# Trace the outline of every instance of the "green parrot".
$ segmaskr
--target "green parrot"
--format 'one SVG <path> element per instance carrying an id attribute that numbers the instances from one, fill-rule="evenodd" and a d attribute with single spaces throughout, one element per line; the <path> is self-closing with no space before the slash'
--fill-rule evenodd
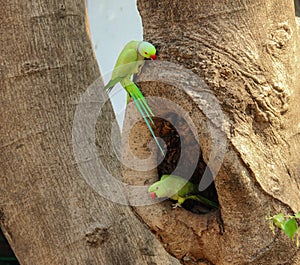
<path id="1" fill-rule="evenodd" d="M 111 79 L 104 88 L 108 93 L 119 81 L 122 86 L 127 92 L 127 99 L 132 98 L 138 110 L 141 114 L 155 141 L 164 156 L 164 152 L 156 137 L 150 124 L 150 121 L 153 125 L 152 115 L 153 117 L 154 115 L 151 109 L 147 103 L 143 95 L 140 90 L 136 85 L 131 79 L 133 74 L 138 73 L 140 67 L 144 62 L 144 58 L 149 59 L 156 60 L 156 50 L 154 46 L 150 43 L 145 41 L 131 41 L 125 45 L 118 58 L 112 73 Z"/>
<path id="2" fill-rule="evenodd" d="M 152 199 L 158 198 L 167 197 L 173 200 L 177 201 L 175 208 L 182 205 L 185 200 L 189 199 L 198 201 L 204 204 L 214 208 L 218 208 L 218 204 L 207 199 L 200 195 L 197 186 L 183 178 L 179 176 L 171 175 L 163 175 L 160 180 L 151 185 L 148 190 L 149 194 Z"/>

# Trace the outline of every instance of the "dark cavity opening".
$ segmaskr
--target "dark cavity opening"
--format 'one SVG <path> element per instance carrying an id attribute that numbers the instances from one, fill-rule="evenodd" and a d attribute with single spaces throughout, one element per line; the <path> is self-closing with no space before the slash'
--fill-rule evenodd
<path id="1" fill-rule="evenodd" d="M 0 230 L 0 265 L 19 265 L 19 263 L 13 251 L 10 246 L 1 229 Z"/>
<path id="2" fill-rule="evenodd" d="M 158 175 L 160 179 L 162 175 L 168 174 L 177 175 L 190 181 L 198 187 L 206 169 L 206 174 L 210 175 L 212 180 L 209 187 L 198 193 L 202 196 L 218 204 L 218 198 L 211 172 L 207 166 L 203 159 L 201 148 L 198 141 L 197 142 L 196 137 L 187 121 L 182 117 L 174 113 L 170 112 L 165 114 L 163 118 L 155 118 L 156 123 L 155 134 L 157 135 L 165 141 L 168 150 L 162 163 L 158 167 Z M 202 203 L 188 198 L 182 205 L 182 207 L 194 213 L 203 214 L 215 209 L 217 208 L 205 205 Z M 162 154 L 159 151 L 158 156 L 158 160 L 161 159 Z M 183 148 L 180 147 L 182 142 Z M 179 160 L 180 162 L 180 166 L 178 166 Z"/>

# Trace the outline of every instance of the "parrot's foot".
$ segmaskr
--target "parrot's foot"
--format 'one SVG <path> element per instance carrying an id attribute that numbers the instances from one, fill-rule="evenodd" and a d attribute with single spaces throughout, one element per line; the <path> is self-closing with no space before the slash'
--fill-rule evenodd
<path id="1" fill-rule="evenodd" d="M 172 204 L 172 208 L 175 209 L 179 207 L 180 208 L 183 206 L 181 204 L 177 202 L 178 203 Z"/>

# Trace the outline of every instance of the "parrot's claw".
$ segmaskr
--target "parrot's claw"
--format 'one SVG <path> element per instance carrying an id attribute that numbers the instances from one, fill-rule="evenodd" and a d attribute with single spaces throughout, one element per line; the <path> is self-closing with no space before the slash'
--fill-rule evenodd
<path id="1" fill-rule="evenodd" d="M 180 208 L 183 206 L 181 204 L 177 202 L 178 203 L 172 204 L 172 208 L 175 209 L 179 207 Z"/>

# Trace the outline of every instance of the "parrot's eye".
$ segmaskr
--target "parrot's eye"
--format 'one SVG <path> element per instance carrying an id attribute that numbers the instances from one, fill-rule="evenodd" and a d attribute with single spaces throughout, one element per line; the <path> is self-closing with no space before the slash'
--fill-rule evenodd
<path id="1" fill-rule="evenodd" d="M 156 187 L 156 190 L 160 189 L 158 188 L 160 187 Z"/>
<path id="2" fill-rule="evenodd" d="M 148 54 L 146 51 L 145 54 Z"/>

